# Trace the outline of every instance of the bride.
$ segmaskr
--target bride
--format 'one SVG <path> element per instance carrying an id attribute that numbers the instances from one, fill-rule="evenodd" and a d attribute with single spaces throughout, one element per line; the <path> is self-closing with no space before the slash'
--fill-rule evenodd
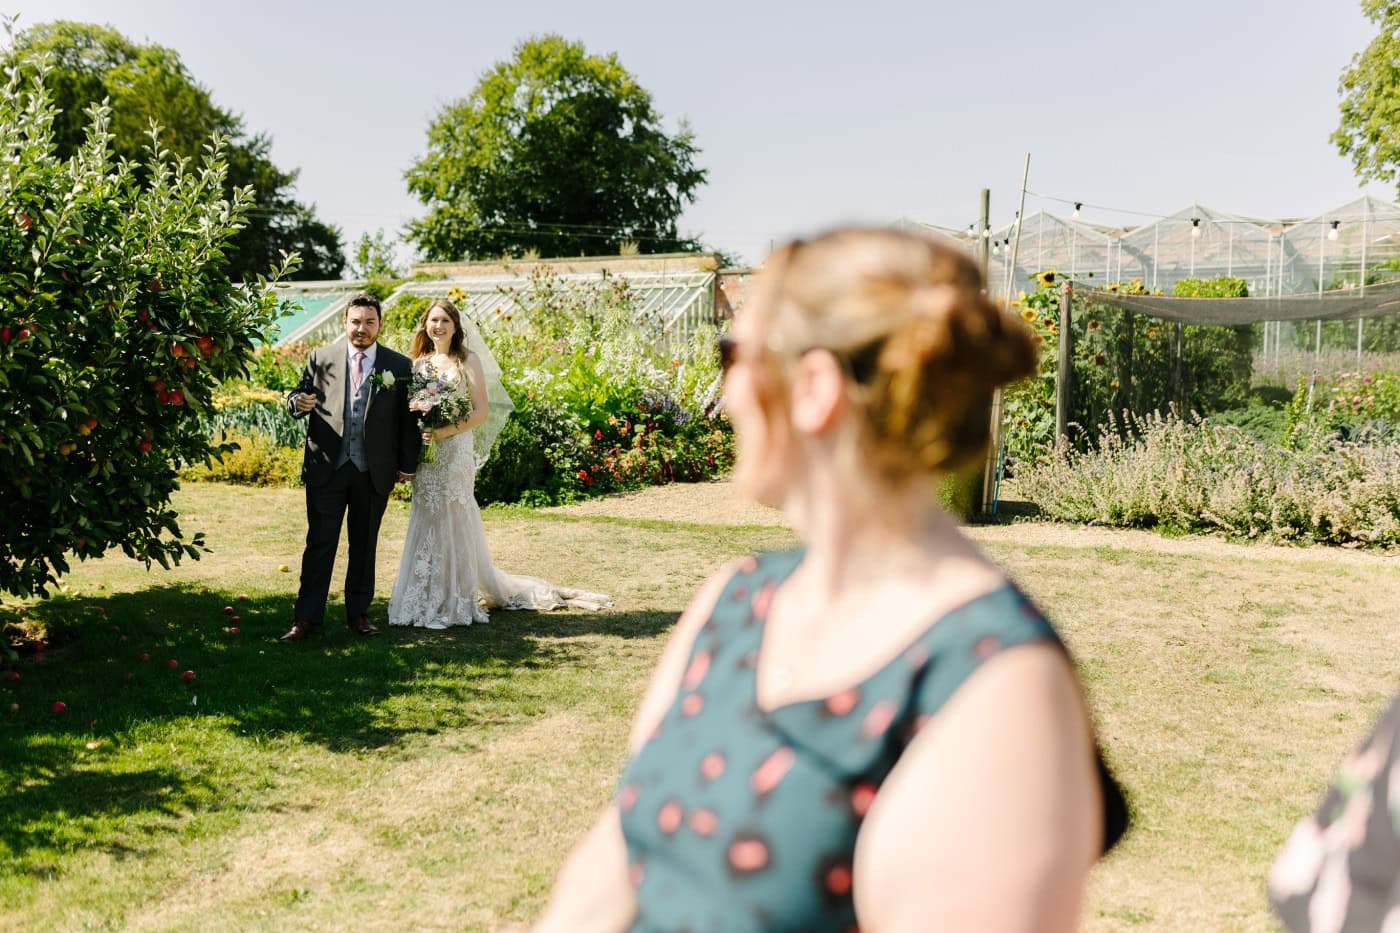
<path id="1" fill-rule="evenodd" d="M 473 405 L 466 419 L 447 427 L 424 430 L 424 442 L 436 442 L 434 461 L 421 463 L 415 475 L 410 519 L 396 583 L 389 602 L 389 624 L 435 629 L 489 622 L 489 608 L 544 610 L 566 607 L 601 609 L 613 604 L 607 595 L 555 586 L 537 578 L 508 574 L 493 567 L 473 486 L 479 461 L 472 431 L 487 421 L 490 409 L 482 354 L 487 352 L 473 332 L 477 353 L 469 349 L 459 313 L 451 302 L 440 297 L 430 304 L 417 325 L 410 353 L 417 374 L 431 367 L 443 381 L 468 393 Z"/>

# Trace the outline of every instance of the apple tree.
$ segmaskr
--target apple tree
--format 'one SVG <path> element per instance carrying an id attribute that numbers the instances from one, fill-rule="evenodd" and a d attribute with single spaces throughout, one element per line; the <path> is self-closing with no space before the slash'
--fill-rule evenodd
<path id="1" fill-rule="evenodd" d="M 108 110 L 90 107 L 86 140 L 71 156 L 61 156 L 54 140 L 56 109 L 45 88 L 46 63 L 40 58 L 8 62 L 0 91 L 0 422 L 0 589 L 16 595 L 42 592 L 68 569 L 70 557 L 88 558 L 117 547 L 133 558 L 168 566 L 184 557 L 198 558 L 202 537 L 183 538 L 171 503 L 179 466 L 218 455 L 199 421 L 219 380 L 246 372 L 253 349 L 280 311 L 267 285 L 289 272 L 294 256 L 246 287 L 230 280 L 229 244 L 244 225 L 253 195 L 246 187 L 225 196 L 227 167 L 223 142 L 213 137 L 199 163 L 176 159 L 158 145 L 158 132 L 140 165 L 114 157 Z"/>

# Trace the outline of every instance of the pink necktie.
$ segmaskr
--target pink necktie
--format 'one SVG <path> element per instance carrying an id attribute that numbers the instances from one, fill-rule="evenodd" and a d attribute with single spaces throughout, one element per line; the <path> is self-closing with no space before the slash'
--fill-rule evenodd
<path id="1" fill-rule="evenodd" d="M 353 387 L 358 392 L 363 380 L 363 369 L 366 355 L 363 351 L 355 353 L 355 358 L 356 362 L 353 375 Z"/>

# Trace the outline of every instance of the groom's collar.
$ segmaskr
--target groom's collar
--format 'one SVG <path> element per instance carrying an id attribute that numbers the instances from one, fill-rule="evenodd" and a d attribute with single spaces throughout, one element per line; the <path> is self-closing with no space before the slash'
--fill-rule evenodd
<path id="1" fill-rule="evenodd" d="M 377 341 L 369 347 L 365 349 L 367 370 L 372 370 L 376 361 L 377 350 L 379 346 Z M 347 363 L 353 363 L 355 354 L 360 351 L 351 344 L 347 338 L 342 338 L 346 348 L 346 357 Z"/>

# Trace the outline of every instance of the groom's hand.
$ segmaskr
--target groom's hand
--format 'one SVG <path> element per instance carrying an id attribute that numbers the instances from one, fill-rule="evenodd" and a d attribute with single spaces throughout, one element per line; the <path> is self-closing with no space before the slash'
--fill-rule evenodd
<path id="1" fill-rule="evenodd" d="M 411 473 L 405 473 L 400 470 L 397 474 L 397 482 L 411 482 L 415 475 Z"/>

